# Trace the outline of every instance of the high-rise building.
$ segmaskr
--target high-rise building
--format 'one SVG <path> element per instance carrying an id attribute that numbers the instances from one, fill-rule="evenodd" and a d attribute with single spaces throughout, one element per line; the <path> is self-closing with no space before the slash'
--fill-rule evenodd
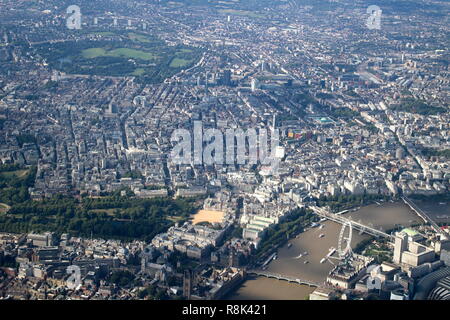
<path id="1" fill-rule="evenodd" d="M 224 70 L 223 74 L 222 83 L 222 84 L 226 86 L 230 86 L 231 84 L 231 70 Z"/>
<path id="2" fill-rule="evenodd" d="M 251 90 L 254 91 L 259 87 L 259 83 L 257 79 L 255 78 L 254 77 L 251 81 Z"/>
<path id="3" fill-rule="evenodd" d="M 108 106 L 108 108 L 105 115 L 108 117 L 109 116 L 114 116 L 117 112 L 117 107 L 113 101 L 111 101 Z"/>
<path id="4" fill-rule="evenodd" d="M 261 66 L 261 71 L 267 71 L 268 68 L 268 64 L 264 61 L 262 61 Z"/>
<path id="5" fill-rule="evenodd" d="M 414 241 L 411 231 L 402 231 L 395 234 L 394 251 L 393 262 L 399 264 L 405 265 L 411 267 L 416 267 L 428 262 L 433 262 L 435 259 L 435 251 L 419 243 Z"/>
<path id="6" fill-rule="evenodd" d="M 393 262 L 398 264 L 402 263 L 401 262 L 402 253 L 406 250 L 407 250 L 408 242 L 408 235 L 405 233 L 397 233 L 395 237 L 394 249 Z"/>

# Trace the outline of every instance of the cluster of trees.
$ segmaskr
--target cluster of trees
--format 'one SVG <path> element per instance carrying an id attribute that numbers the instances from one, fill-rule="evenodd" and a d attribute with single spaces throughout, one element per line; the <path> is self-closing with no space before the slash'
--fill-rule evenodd
<path id="1" fill-rule="evenodd" d="M 138 294 L 139 299 L 144 299 L 144 298 L 152 300 L 168 300 L 169 298 L 165 290 L 157 288 L 158 287 L 150 285 L 145 289 L 141 290 Z"/>
<path id="2" fill-rule="evenodd" d="M 360 118 L 360 114 L 357 112 L 345 107 L 341 108 L 331 108 L 328 112 L 331 116 L 342 119 L 351 120 L 358 118 Z"/>
<path id="3" fill-rule="evenodd" d="M 430 156 L 444 157 L 448 159 L 450 159 L 450 149 L 440 150 L 432 149 L 430 148 L 426 148 L 422 150 L 422 152 L 425 156 L 432 157 Z"/>
<path id="4" fill-rule="evenodd" d="M 3 164 L 1 165 L 0 166 L 0 173 L 3 172 L 8 172 L 20 170 L 24 168 L 22 165 L 18 164 Z"/>
<path id="5" fill-rule="evenodd" d="M 137 170 L 132 170 L 134 171 L 130 171 L 124 174 L 123 177 L 124 178 L 140 179 L 143 178 L 142 174 L 141 172 Z"/>
<path id="6" fill-rule="evenodd" d="M 313 213 L 302 208 L 298 208 L 293 212 L 282 222 L 268 229 L 266 234 L 264 238 L 259 245 L 255 257 L 260 258 L 264 254 L 268 252 L 273 248 L 277 247 L 281 245 L 287 241 L 289 236 L 303 231 L 304 227 L 310 223 L 314 217 Z"/>
<path id="7" fill-rule="evenodd" d="M 370 123 L 368 123 L 368 124 L 364 126 L 364 129 L 368 130 L 369 132 L 374 133 L 378 132 L 378 130 L 376 126 Z"/>
<path id="8" fill-rule="evenodd" d="M 16 165 L 4 165 L 0 167 L 0 202 L 5 203 L 11 205 L 27 201 L 30 197 L 28 192 L 28 188 L 33 186 L 34 184 L 37 168 L 34 166 L 27 168 L 22 166 Z M 19 170 L 29 170 L 26 174 L 21 177 L 13 172 Z"/>
<path id="9" fill-rule="evenodd" d="M 365 239 L 363 240 L 358 243 L 353 250 L 353 252 L 360 254 L 373 242 L 374 238 L 375 237 L 371 237 L 367 239 Z"/>
<path id="10" fill-rule="evenodd" d="M 322 99 L 332 99 L 335 97 L 331 94 L 320 92 L 316 95 L 317 98 Z"/>
<path id="11" fill-rule="evenodd" d="M 95 58 L 89 59 L 80 59 L 81 64 L 68 64 L 63 68 L 65 72 L 69 73 L 82 74 L 94 75 L 113 76 L 123 76 L 131 74 L 136 68 L 135 64 L 131 61 L 122 57 L 104 56 L 100 56 Z"/>
<path id="12" fill-rule="evenodd" d="M 134 280 L 135 277 L 133 273 L 127 270 L 117 270 L 119 271 L 114 271 L 111 275 L 109 279 L 110 282 L 115 284 L 121 287 L 125 287 L 130 285 L 133 284 Z"/>
<path id="13" fill-rule="evenodd" d="M 234 228 L 230 235 L 230 238 L 241 238 L 243 233 L 243 228 L 239 226 L 238 226 Z"/>
<path id="14" fill-rule="evenodd" d="M 27 143 L 36 143 L 36 138 L 34 135 L 26 134 L 20 134 L 22 135 L 17 135 L 16 138 L 18 142 L 20 147 Z"/>
<path id="15" fill-rule="evenodd" d="M 171 76 L 183 69 L 191 66 L 198 61 L 202 51 L 198 48 L 183 46 L 167 46 L 164 41 L 153 38 L 146 34 L 139 35 L 148 41 L 137 41 L 133 38 L 130 38 L 126 32 L 116 31 L 113 40 L 84 40 L 75 42 L 67 42 L 52 44 L 43 44 L 38 47 L 38 52 L 45 57 L 51 66 L 55 68 L 70 74 L 104 75 L 111 76 L 123 76 L 132 75 L 134 71 L 138 68 L 144 69 L 144 73 L 136 78 L 138 82 L 149 83 L 158 83 Z M 108 55 L 108 52 L 120 48 L 128 48 L 145 52 L 146 53 L 151 53 L 154 59 L 148 60 L 144 57 L 122 55 L 124 56 L 112 55 Z M 87 57 L 83 57 L 83 51 L 92 48 L 101 48 L 105 50 L 106 54 L 99 52 L 99 56 Z M 188 66 L 171 67 L 170 62 L 176 57 L 190 62 Z M 69 59 L 72 63 L 59 63 L 63 59 Z"/>
<path id="16" fill-rule="evenodd" d="M 373 241 L 374 241 L 374 237 L 370 237 L 370 238 L 360 241 L 353 250 L 355 253 L 362 254 L 373 257 L 376 263 L 380 264 L 383 262 L 392 260 L 392 256 L 390 254 L 390 249 L 387 243 L 385 242 L 379 244 L 379 248 L 377 248 Z M 379 242 L 384 240 L 378 240 Z"/>
<path id="17" fill-rule="evenodd" d="M 176 251 L 175 251 L 169 256 L 168 261 L 175 269 L 177 273 L 183 273 L 185 269 L 186 270 L 191 270 L 195 269 L 198 265 L 198 263 L 192 259 L 188 258 L 187 254 L 182 252 Z"/>
<path id="18" fill-rule="evenodd" d="M 186 221 L 197 209 L 192 200 L 163 198 L 151 199 L 137 199 L 126 197 L 111 196 L 100 198 L 86 198 L 79 200 L 69 197 L 57 196 L 57 197 L 40 201 L 27 200 L 19 203 L 13 203 L 8 213 L 0 216 L 0 230 L 12 232 L 53 231 L 59 234 L 68 232 L 75 235 L 87 237 L 92 236 L 104 238 L 111 238 L 127 240 L 134 239 L 150 240 L 157 234 L 165 231 L 174 223 L 166 217 L 171 216 L 181 217 L 181 221 Z"/>
<path id="19" fill-rule="evenodd" d="M 300 104 L 304 106 L 305 106 L 311 103 L 312 104 L 316 104 L 316 103 L 313 97 L 312 98 L 309 94 L 303 93 L 295 93 L 292 98 L 293 102 Z"/>
<path id="20" fill-rule="evenodd" d="M 388 200 L 390 196 L 383 195 L 373 194 L 375 195 L 369 194 L 363 194 L 361 195 L 348 195 L 328 196 L 330 197 L 325 196 L 321 196 L 317 201 L 319 206 L 329 206 L 333 212 L 337 212 L 359 206 L 371 203 L 371 202 L 379 200 Z"/>
<path id="21" fill-rule="evenodd" d="M 23 97 L 27 100 L 31 101 L 35 101 L 39 99 L 40 97 L 39 95 L 33 94 L 28 94 Z"/>
<path id="22" fill-rule="evenodd" d="M 10 255 L 6 255 L 2 258 L 4 259 L 0 259 L 0 267 L 13 268 L 17 268 L 19 264 L 16 261 L 14 256 Z"/>
<path id="23" fill-rule="evenodd" d="M 49 80 L 43 87 L 44 89 L 51 90 L 57 87 L 58 87 L 58 82 L 56 81 Z"/>
<path id="24" fill-rule="evenodd" d="M 421 100 L 417 100 L 413 98 L 404 99 L 400 104 L 393 106 L 392 110 L 402 112 L 415 113 L 423 115 L 434 115 L 447 112 L 449 111 L 445 108 L 441 107 L 435 107 L 427 104 Z"/>

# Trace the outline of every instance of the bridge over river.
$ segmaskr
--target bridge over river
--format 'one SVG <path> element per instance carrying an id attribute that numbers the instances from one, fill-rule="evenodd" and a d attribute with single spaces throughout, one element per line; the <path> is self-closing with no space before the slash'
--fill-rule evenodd
<path id="1" fill-rule="evenodd" d="M 310 286 L 311 287 L 319 287 L 321 284 L 312 281 L 296 278 L 289 276 L 284 275 L 270 272 L 263 270 L 256 269 L 247 270 L 248 275 L 249 274 L 254 274 L 259 276 L 263 276 L 269 278 L 274 278 L 278 280 L 282 280 L 286 281 Z"/>
<path id="2" fill-rule="evenodd" d="M 310 209 L 313 210 L 316 214 L 325 218 L 341 224 L 345 224 L 349 222 L 351 223 L 352 228 L 371 235 L 378 237 L 383 237 L 393 239 L 393 236 L 375 228 L 347 218 L 342 215 L 331 213 L 322 208 L 315 206 L 309 206 Z"/>
<path id="3" fill-rule="evenodd" d="M 427 223 L 429 223 L 434 230 L 439 234 L 440 234 L 445 238 L 447 238 L 443 231 L 431 217 L 425 212 L 421 209 L 411 200 L 407 197 L 405 195 L 402 199 L 413 211 Z"/>

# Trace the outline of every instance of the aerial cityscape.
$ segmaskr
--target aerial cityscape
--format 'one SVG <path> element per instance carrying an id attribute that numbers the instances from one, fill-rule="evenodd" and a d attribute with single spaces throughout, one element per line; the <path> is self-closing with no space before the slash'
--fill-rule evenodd
<path id="1" fill-rule="evenodd" d="M 441 0 L 0 0 L 0 300 L 450 300 L 450 2 Z"/>

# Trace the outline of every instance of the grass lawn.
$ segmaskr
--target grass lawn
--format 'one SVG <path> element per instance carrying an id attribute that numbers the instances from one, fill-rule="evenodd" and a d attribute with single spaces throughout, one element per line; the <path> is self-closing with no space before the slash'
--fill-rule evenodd
<path id="1" fill-rule="evenodd" d="M 115 217 L 114 216 L 116 215 L 113 213 L 117 210 L 121 211 L 120 210 L 120 208 L 112 208 L 110 209 L 93 209 L 89 210 L 89 212 L 96 213 L 105 213 L 109 216 Z"/>
<path id="2" fill-rule="evenodd" d="M 112 32 L 94 32 L 91 34 L 95 35 L 106 36 L 112 36 L 116 34 Z"/>
<path id="3" fill-rule="evenodd" d="M 119 48 L 109 51 L 104 50 L 106 49 L 100 48 L 89 48 L 91 49 L 86 49 L 81 52 L 84 58 L 90 59 L 103 56 L 121 57 L 139 59 L 148 61 L 149 60 L 153 60 L 158 57 L 150 53 L 144 51 L 126 48 Z"/>
<path id="4" fill-rule="evenodd" d="M 29 170 L 25 169 L 22 170 L 10 171 L 0 172 L 0 176 L 2 176 L 6 178 L 20 178 L 25 177 Z"/>
<path id="5" fill-rule="evenodd" d="M 132 33 L 128 33 L 128 37 L 132 40 L 134 40 L 145 43 L 150 43 L 151 41 L 145 36 L 140 34 Z"/>
<path id="6" fill-rule="evenodd" d="M 167 216 L 166 219 L 173 222 L 177 222 L 183 219 L 183 217 L 179 216 Z"/>
<path id="7" fill-rule="evenodd" d="M 0 203 L 0 213 L 5 213 L 9 211 L 10 207 L 10 206 L 4 203 Z"/>
<path id="8" fill-rule="evenodd" d="M 180 70 L 189 66 L 200 57 L 201 49 L 182 45 L 170 46 L 163 41 L 145 33 L 128 31 L 116 33 L 120 41 L 113 39 L 82 40 L 78 42 L 68 43 L 44 44 L 39 46 L 40 53 L 44 56 L 55 69 L 60 69 L 69 74 L 80 74 L 110 76 L 134 76 L 146 83 L 160 83 Z M 61 63 L 61 59 L 67 59 L 78 63 Z"/>
<path id="9" fill-rule="evenodd" d="M 189 65 L 191 62 L 191 60 L 189 60 L 178 58 L 174 58 L 171 62 L 169 66 L 169 67 L 176 68 L 183 67 Z"/>
<path id="10" fill-rule="evenodd" d="M 104 49 L 100 48 L 92 48 L 88 49 L 84 49 L 82 53 L 83 57 L 88 59 L 95 58 L 100 56 L 104 56 L 106 55 L 106 51 Z"/>
<path id="11" fill-rule="evenodd" d="M 241 10 L 229 9 L 219 9 L 218 11 L 221 13 L 225 14 L 241 16 L 245 16 L 253 18 L 264 18 L 264 15 L 255 13 L 250 11 Z"/>
<path id="12" fill-rule="evenodd" d="M 139 76 L 145 73 L 145 69 L 143 68 L 138 68 L 134 70 L 132 74 L 132 75 L 136 76 Z"/>
<path id="13" fill-rule="evenodd" d="M 150 53 L 139 50 L 124 48 L 118 48 L 108 52 L 108 55 L 110 55 L 118 57 L 132 58 L 146 60 L 152 60 L 156 58 L 156 56 Z"/>

